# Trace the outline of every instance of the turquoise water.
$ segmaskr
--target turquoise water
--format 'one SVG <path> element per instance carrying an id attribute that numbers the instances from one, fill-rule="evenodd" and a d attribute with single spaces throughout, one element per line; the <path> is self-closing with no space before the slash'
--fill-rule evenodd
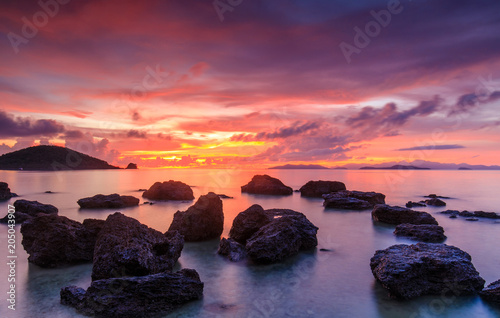
<path id="1" fill-rule="evenodd" d="M 118 193 L 140 197 L 139 188 L 147 188 L 157 181 L 180 180 L 192 186 L 196 197 L 211 191 L 235 197 L 224 201 L 225 226 L 223 236 L 227 236 L 234 217 L 254 203 L 259 204 L 266 208 L 290 208 L 304 213 L 318 228 L 318 250 L 301 254 L 281 264 L 262 266 L 232 263 L 217 255 L 218 240 L 200 243 L 186 243 L 177 268 L 193 268 L 198 271 L 205 286 L 203 299 L 190 303 L 166 317 L 448 317 L 500 317 L 500 309 L 493 307 L 476 296 L 455 298 L 451 295 L 424 297 L 409 301 L 399 301 L 388 298 L 386 291 L 375 282 L 368 264 L 375 251 L 398 243 L 413 243 L 408 240 L 394 237 L 391 226 L 374 225 L 369 212 L 324 211 L 321 199 L 301 199 L 299 192 L 287 197 L 254 196 L 240 193 L 240 186 L 246 184 L 253 175 L 265 173 L 279 178 L 286 184 L 296 189 L 310 180 L 336 180 L 344 182 L 349 190 L 375 191 L 387 194 L 386 203 L 393 205 L 404 205 L 408 200 L 418 201 L 422 196 L 432 193 L 451 197 L 446 208 L 500 212 L 500 171 L 385 171 L 317 170 L 272 170 L 262 171 L 173 169 L 168 170 L 73 171 L 63 172 L 14 172 L 0 171 L 0 181 L 8 182 L 11 189 L 25 199 L 52 204 L 59 208 L 59 214 L 82 222 L 86 218 L 104 218 L 115 210 L 79 211 L 76 201 L 80 198 L 97 194 Z M 0 317 L 80 317 L 73 309 L 59 304 L 59 289 L 68 285 L 77 285 L 86 288 L 90 283 L 91 263 L 59 269 L 43 269 L 27 263 L 27 253 L 22 249 L 20 233 L 17 229 L 16 312 L 7 308 L 8 275 L 7 258 L 7 226 L 0 225 L 0 255 L 4 260 L 0 266 Z M 497 245 L 500 238 L 500 224 L 492 220 L 468 222 L 463 219 L 452 219 L 436 213 L 441 208 L 421 208 L 435 215 L 448 237 L 446 244 L 456 246 L 471 254 L 475 267 L 488 284 L 500 278 L 500 250 Z M 167 231 L 175 211 L 187 209 L 193 202 L 162 202 L 120 210 L 125 214 L 162 232 Z M 0 203 L 0 217 L 7 213 L 7 205 L 15 200 Z M 330 252 L 319 252 L 320 248 L 332 249 Z M 47 189 L 55 193 L 46 195 Z"/>

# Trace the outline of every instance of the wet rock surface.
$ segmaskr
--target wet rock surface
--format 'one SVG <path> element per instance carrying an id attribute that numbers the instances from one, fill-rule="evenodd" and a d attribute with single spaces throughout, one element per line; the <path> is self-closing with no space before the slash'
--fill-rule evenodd
<path id="1" fill-rule="evenodd" d="M 16 224 L 21 224 L 30 219 L 38 215 L 42 215 L 57 214 L 58 210 L 55 206 L 48 204 L 44 204 L 37 201 L 30 201 L 22 199 L 14 202 L 15 211 L 14 216 L 15 214 L 15 220 Z M 0 223 L 8 223 L 8 215 L 1 219 L 0 218 Z"/>
<path id="2" fill-rule="evenodd" d="M 482 298 L 487 301 L 500 305 L 500 280 L 498 280 L 490 284 L 479 293 Z"/>
<path id="3" fill-rule="evenodd" d="M 441 242 L 445 240 L 444 230 L 441 226 L 430 224 L 422 224 L 418 225 L 410 224 L 401 224 L 396 226 L 394 234 L 399 237 L 405 237 L 425 242 Z"/>
<path id="4" fill-rule="evenodd" d="M 415 211 L 410 209 L 394 206 L 385 205 L 385 204 L 383 205 L 376 205 L 372 211 L 372 219 L 375 221 L 398 225 L 399 224 L 407 223 L 412 224 L 433 224 L 438 225 L 437 221 L 435 220 L 433 216 L 426 212 Z"/>
<path id="5" fill-rule="evenodd" d="M 376 251 L 375 255 L 371 258 L 370 265 L 374 277 L 381 283 L 383 287 L 389 290 L 391 296 L 403 299 L 408 299 L 424 295 L 439 295 L 450 291 L 457 295 L 473 294 L 482 290 L 485 282 L 481 277 L 471 262 L 471 258 L 469 254 L 453 246 L 431 243 L 419 243 L 414 245 L 395 245 L 383 250 Z"/>

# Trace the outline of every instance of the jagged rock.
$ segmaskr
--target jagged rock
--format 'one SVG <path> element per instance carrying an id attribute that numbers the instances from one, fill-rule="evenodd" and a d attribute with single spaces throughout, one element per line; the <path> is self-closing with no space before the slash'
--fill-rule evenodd
<path id="1" fill-rule="evenodd" d="M 246 247 L 248 256 L 256 263 L 272 263 L 279 262 L 298 253 L 299 251 L 311 249 L 317 246 L 317 238 L 316 236 L 318 228 L 311 223 L 302 213 L 286 209 L 271 209 L 265 211 L 274 216 L 273 221 L 262 227 L 247 240 Z"/>
<path id="2" fill-rule="evenodd" d="M 83 224 L 65 217 L 54 214 L 48 215 L 44 214 L 31 218 L 22 224 L 21 231 L 23 237 L 22 244 L 24 248 L 29 255 L 28 261 L 42 267 L 57 267 L 63 265 L 92 261 L 96 239 L 98 234 L 105 221 L 90 219 L 84 220 Z"/>
<path id="3" fill-rule="evenodd" d="M 418 202 L 408 201 L 405 206 L 408 208 L 417 207 L 426 207 L 426 204 Z"/>
<path id="4" fill-rule="evenodd" d="M 15 208 L 15 214 L 14 212 L 16 224 L 21 224 L 30 219 L 38 215 L 57 214 L 59 210 L 55 206 L 48 204 L 43 204 L 37 201 L 30 201 L 21 199 L 23 200 L 16 200 L 13 204 Z M 0 218 L 0 223 L 8 223 L 8 215 L 1 219 Z"/>
<path id="5" fill-rule="evenodd" d="M 10 188 L 9 188 L 7 183 L 3 182 L 0 182 L 0 201 L 3 201 L 8 200 L 13 197 L 18 196 L 14 193 L 11 193 Z"/>
<path id="6" fill-rule="evenodd" d="M 437 221 L 435 220 L 433 216 L 426 212 L 421 212 L 412 210 L 405 208 L 399 207 L 382 204 L 380 205 L 376 205 L 372 211 L 372 216 L 373 220 L 390 224 L 394 224 L 396 225 L 405 223 L 414 224 L 433 224 L 438 225 Z"/>
<path id="7" fill-rule="evenodd" d="M 343 190 L 323 195 L 324 200 L 325 200 L 323 204 L 325 208 L 334 208 L 341 209 L 360 210 L 371 209 L 377 204 L 385 204 L 385 195 L 380 193 Z"/>
<path id="8" fill-rule="evenodd" d="M 441 242 L 445 240 L 444 230 L 441 226 L 430 224 L 421 224 L 417 225 L 404 223 L 404 224 L 397 225 L 394 234 L 401 237 L 407 237 L 425 242 Z"/>
<path id="9" fill-rule="evenodd" d="M 482 290 L 485 282 L 473 266 L 470 255 L 456 247 L 443 244 L 427 243 L 420 243 L 413 245 L 394 245 L 384 250 L 378 250 L 371 259 L 370 264 L 374 277 L 396 298 L 408 299 L 424 295 L 441 295 L 451 291 L 456 295 L 472 294 Z"/>
<path id="10" fill-rule="evenodd" d="M 495 303 L 500 306 L 500 280 L 498 280 L 490 284 L 479 293 L 482 298 L 487 301 Z"/>
<path id="11" fill-rule="evenodd" d="M 247 239 L 249 238 L 262 227 L 267 224 L 271 222 L 275 217 L 269 213 L 266 213 L 263 208 L 259 205 L 255 204 L 250 207 L 246 210 L 238 214 L 233 221 L 233 223 L 229 233 L 229 237 L 240 243 L 245 244 Z"/>
<path id="12" fill-rule="evenodd" d="M 114 194 L 106 195 L 98 194 L 92 197 L 88 197 L 77 200 L 78 205 L 82 208 L 89 209 L 101 209 L 110 208 L 117 209 L 126 207 L 137 206 L 140 200 L 138 198 L 131 196 L 122 196 L 116 193 Z"/>
<path id="13" fill-rule="evenodd" d="M 162 182 L 157 182 L 153 184 L 150 188 L 143 193 L 142 197 L 152 200 L 193 200 L 194 196 L 191 187 L 183 182 L 170 180 L 171 181 L 160 183 Z"/>
<path id="14" fill-rule="evenodd" d="M 137 164 L 133 163 L 129 163 L 126 168 L 127 169 L 138 169 Z"/>
<path id="15" fill-rule="evenodd" d="M 279 195 L 289 195 L 293 194 L 293 189 L 283 184 L 279 179 L 271 177 L 268 175 L 255 175 L 252 179 L 248 184 L 241 187 L 241 192 L 253 194 Z"/>
<path id="16" fill-rule="evenodd" d="M 189 242 L 206 240 L 220 237 L 223 231 L 224 219 L 222 200 L 215 193 L 211 192 L 206 195 L 202 195 L 193 206 L 189 207 L 185 212 L 177 211 L 174 215 L 173 220 L 168 230 L 169 231 L 177 231 L 183 235 L 185 240 Z"/>
<path id="17" fill-rule="evenodd" d="M 424 201 L 427 205 L 434 206 L 446 206 L 446 203 L 443 201 L 437 198 L 433 198 Z"/>
<path id="18" fill-rule="evenodd" d="M 324 181 L 321 180 L 317 181 L 310 181 L 300 188 L 299 192 L 301 193 L 301 196 L 308 197 L 316 197 L 321 198 L 325 194 L 339 191 L 346 190 L 346 187 L 344 183 L 337 181 Z"/>
<path id="19" fill-rule="evenodd" d="M 165 235 L 160 232 L 150 228 L 136 220 L 117 212 L 107 217 L 102 229 L 99 234 L 96 241 L 93 259 L 94 263 L 92 271 L 92 280 L 96 280 L 124 276 L 141 276 L 159 273 L 167 271 L 171 271 L 181 253 L 184 243 L 182 236 L 176 232 L 170 232 Z"/>
<path id="20" fill-rule="evenodd" d="M 231 238 L 225 239 L 227 238 L 222 238 L 220 242 L 219 247 L 217 253 L 228 258 L 230 260 L 236 262 L 240 261 L 246 258 L 246 253 L 245 246 L 239 243 Z"/>
<path id="21" fill-rule="evenodd" d="M 141 318 L 161 314 L 166 315 L 187 302 L 202 298 L 204 285 L 201 281 L 197 272 L 192 269 L 183 269 L 175 273 L 161 273 L 139 277 L 113 278 L 93 281 L 87 291 L 75 286 L 62 287 L 60 294 L 61 304 L 71 306 L 84 315 L 109 318 Z"/>

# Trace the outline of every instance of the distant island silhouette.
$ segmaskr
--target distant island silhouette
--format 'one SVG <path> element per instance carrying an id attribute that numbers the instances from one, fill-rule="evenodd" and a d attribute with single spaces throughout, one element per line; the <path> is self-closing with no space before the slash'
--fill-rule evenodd
<path id="1" fill-rule="evenodd" d="M 301 165 L 303 164 L 296 165 L 290 164 L 286 164 L 286 165 L 271 167 L 267 169 L 329 169 L 329 168 L 319 165 L 312 164 L 308 165 Z"/>
<path id="2" fill-rule="evenodd" d="M 370 166 L 365 167 L 361 167 L 360 170 L 431 170 L 430 168 L 424 167 L 419 167 L 408 165 L 410 166 L 402 165 L 392 165 L 394 166 L 386 167 L 368 167 Z"/>
<path id="3" fill-rule="evenodd" d="M 26 148 L 5 154 L 0 157 L 0 170 L 17 170 L 40 171 L 78 170 L 107 169 L 120 169 L 119 167 L 108 164 L 107 162 L 68 148 L 56 146 L 42 145 Z"/>

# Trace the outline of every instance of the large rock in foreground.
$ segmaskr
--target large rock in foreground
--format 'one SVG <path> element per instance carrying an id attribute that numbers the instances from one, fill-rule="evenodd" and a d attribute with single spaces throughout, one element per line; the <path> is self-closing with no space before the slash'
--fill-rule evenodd
<path id="1" fill-rule="evenodd" d="M 266 212 L 260 205 L 254 204 L 246 210 L 238 214 L 233 221 L 233 223 L 229 233 L 229 237 L 234 240 L 245 245 L 247 240 L 256 232 L 265 225 L 269 223 L 274 219 L 274 215 Z"/>
<path id="2" fill-rule="evenodd" d="M 77 201 L 78 205 L 82 208 L 89 209 L 103 209 L 110 208 L 117 209 L 126 207 L 137 206 L 140 200 L 138 198 L 131 196 L 122 196 L 116 193 L 114 194 L 106 195 L 98 194 L 92 197 L 83 198 Z"/>
<path id="3" fill-rule="evenodd" d="M 385 204 L 385 195 L 381 193 L 344 190 L 323 195 L 324 201 L 323 205 L 327 208 L 345 209 L 354 210 L 362 210 L 369 209 L 373 208 L 376 204 Z"/>
<path id="4" fill-rule="evenodd" d="M 11 193 L 10 188 L 9 188 L 7 183 L 3 182 L 0 182 L 0 201 L 3 201 L 8 200 L 13 197 L 18 196 L 14 193 Z"/>
<path id="5" fill-rule="evenodd" d="M 37 201 L 30 201 L 22 199 L 14 202 L 15 211 L 14 216 L 15 214 L 15 220 L 16 224 L 21 224 L 30 219 L 36 216 L 41 215 L 57 214 L 58 210 L 55 206 L 48 204 L 43 204 Z M 8 223 L 8 215 L 1 219 L 0 218 L 0 223 Z"/>
<path id="6" fill-rule="evenodd" d="M 318 181 L 309 181 L 303 186 L 299 189 L 301 196 L 306 197 L 316 197 L 321 198 L 325 194 L 339 191 L 346 190 L 346 187 L 344 183 L 337 181 L 324 181 L 320 180 Z"/>
<path id="7" fill-rule="evenodd" d="M 286 209 L 277 209 L 263 210 L 259 205 L 254 205 L 240 214 L 236 217 L 231 230 L 229 239 L 222 239 L 220 243 L 218 253 L 229 258 L 230 260 L 235 261 L 242 260 L 247 254 L 252 261 L 265 264 L 279 262 L 289 257 L 296 255 L 301 251 L 311 249 L 317 246 L 317 232 L 318 228 L 311 223 L 302 213 Z M 244 223 L 248 220 L 249 224 Z"/>
<path id="8" fill-rule="evenodd" d="M 498 280 L 490 284 L 480 292 L 480 296 L 485 300 L 495 303 L 500 306 L 500 280 Z"/>
<path id="9" fill-rule="evenodd" d="M 162 273 L 140 277 L 113 278 L 94 281 L 86 291 L 75 286 L 70 286 L 60 289 L 61 304 L 74 307 L 79 312 L 85 315 L 110 318 L 132 318 L 149 317 L 160 314 L 166 315 L 187 302 L 202 298 L 204 285 L 200 280 L 198 273 L 192 269 L 183 269 L 175 273 Z"/>
<path id="10" fill-rule="evenodd" d="M 433 216 L 426 212 L 415 211 L 410 209 L 394 206 L 385 205 L 385 204 L 383 205 L 376 205 L 372 211 L 372 216 L 373 220 L 390 224 L 394 224 L 396 225 L 405 223 L 414 224 L 431 224 L 438 225 L 438 223 Z"/>
<path id="11" fill-rule="evenodd" d="M 63 265 L 92 261 L 94 252 L 94 248 L 98 233 L 104 224 L 104 220 L 96 220 L 90 219 L 84 220 L 83 224 L 65 217 L 53 214 L 51 215 L 41 215 L 31 218 L 22 224 L 21 231 L 23 236 L 22 245 L 29 255 L 28 261 L 42 267 L 55 267 Z"/>
<path id="12" fill-rule="evenodd" d="M 184 236 L 184 239 L 189 242 L 200 241 L 207 240 L 220 237 L 223 231 L 224 220 L 223 207 L 222 201 L 217 194 L 211 192 L 206 195 L 202 195 L 193 206 L 189 207 L 185 212 L 177 211 L 174 215 L 173 220 L 167 232 L 173 231 L 177 231 Z"/>
<path id="13" fill-rule="evenodd" d="M 283 184 L 279 179 L 271 177 L 268 175 L 255 175 L 252 179 L 247 185 L 241 186 L 241 192 L 253 194 L 278 195 L 289 195 L 293 194 L 293 189 Z"/>
<path id="14" fill-rule="evenodd" d="M 370 265 L 374 277 L 396 298 L 408 299 L 424 295 L 442 295 L 451 291 L 456 295 L 464 295 L 476 293 L 482 290 L 485 282 L 479 275 L 472 263 L 470 255 L 456 247 L 443 244 L 425 243 L 420 243 L 413 245 L 395 245 L 383 250 L 376 251 L 375 255 L 371 258 Z"/>
<path id="15" fill-rule="evenodd" d="M 172 232 L 165 235 L 160 232 L 150 228 L 136 220 L 117 212 L 107 217 L 102 229 L 99 234 L 95 245 L 94 256 L 94 263 L 92 271 L 92 279 L 95 280 L 125 276 L 143 276 L 167 271 L 171 271 L 180 256 L 184 243 L 182 236 L 176 232 Z"/>
<path id="16" fill-rule="evenodd" d="M 193 190 L 186 184 L 182 182 L 170 180 L 171 181 L 160 183 L 162 182 L 157 182 L 152 185 L 148 190 L 143 193 L 142 197 L 152 200 L 194 200 Z"/>
<path id="17" fill-rule="evenodd" d="M 421 224 L 417 225 L 404 223 L 404 224 L 397 225 L 394 234 L 399 237 L 407 237 L 412 239 L 419 240 L 425 242 L 441 242 L 445 240 L 444 230 L 441 226 L 430 224 Z"/>

